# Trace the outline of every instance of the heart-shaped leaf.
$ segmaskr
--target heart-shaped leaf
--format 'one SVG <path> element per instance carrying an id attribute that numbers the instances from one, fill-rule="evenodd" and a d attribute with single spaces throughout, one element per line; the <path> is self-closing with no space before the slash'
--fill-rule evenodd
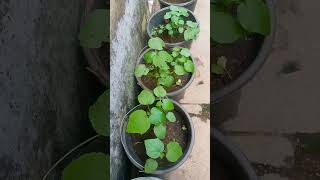
<path id="1" fill-rule="evenodd" d="M 172 141 L 167 144 L 166 152 L 167 150 L 166 155 L 166 157 L 169 162 L 176 162 L 183 154 L 182 149 L 179 143 Z"/>
<path id="2" fill-rule="evenodd" d="M 224 12 L 220 12 L 213 11 L 211 14 L 212 23 L 211 24 L 211 38 L 215 41 L 219 43 L 232 43 L 239 39 L 243 37 L 243 31 L 240 25 L 230 14 Z"/>
<path id="3" fill-rule="evenodd" d="M 110 40 L 109 39 L 109 10 L 105 9 L 96 9 L 87 16 L 84 22 L 81 26 L 80 29 L 79 38 L 81 46 L 88 48 L 97 48 L 101 47 L 102 42 Z"/>
<path id="4" fill-rule="evenodd" d="M 160 157 L 160 155 L 164 150 L 164 145 L 162 141 L 160 139 L 156 138 L 157 139 L 150 139 L 144 140 L 144 142 L 146 150 L 146 154 L 151 158 L 155 159 Z"/>
<path id="5" fill-rule="evenodd" d="M 158 165 L 157 161 L 156 161 L 153 159 L 147 159 L 144 167 L 144 171 L 145 173 L 150 174 L 154 172 L 158 167 Z"/>
<path id="6" fill-rule="evenodd" d="M 89 153 L 81 156 L 77 159 L 72 161 L 63 171 L 62 179 L 65 180 L 87 180 L 91 179 L 98 180 L 104 180 L 109 179 L 110 173 L 109 156 L 103 153 Z"/>
<path id="7" fill-rule="evenodd" d="M 162 50 L 165 44 L 163 40 L 158 37 L 154 37 L 156 38 L 151 38 L 148 42 L 149 47 L 156 50 Z"/>
<path id="8" fill-rule="evenodd" d="M 165 113 L 160 110 L 159 108 L 155 107 L 154 106 L 151 110 L 151 114 L 149 118 L 149 122 L 152 124 L 157 125 L 163 122 L 165 122 L 166 118 L 166 117 Z"/>
<path id="9" fill-rule="evenodd" d="M 162 109 L 167 112 L 170 111 L 174 110 L 174 105 L 172 101 L 173 100 L 167 99 L 163 99 L 162 104 Z"/>
<path id="10" fill-rule="evenodd" d="M 110 133 L 109 111 L 109 104 L 110 106 L 109 97 L 109 90 L 106 90 L 89 109 L 89 118 L 92 125 L 95 131 L 99 134 L 104 136 L 108 136 Z"/>
<path id="11" fill-rule="evenodd" d="M 140 104 L 145 105 L 150 105 L 154 103 L 155 99 L 155 98 L 152 92 L 148 90 L 143 90 L 138 96 L 138 100 Z"/>
<path id="12" fill-rule="evenodd" d="M 268 8 L 266 4 L 261 0 L 246 0 L 239 5 L 237 10 L 238 14 L 238 19 L 243 28 L 250 32 L 259 33 L 266 36 L 266 35 L 270 34 L 271 28 L 270 13 Z"/>
<path id="13" fill-rule="evenodd" d="M 168 112 L 166 115 L 167 120 L 171 122 L 175 122 L 176 120 L 176 118 L 173 112 Z"/>
<path id="14" fill-rule="evenodd" d="M 165 126 L 161 123 L 157 125 L 156 125 L 153 130 L 154 130 L 154 133 L 156 136 L 157 137 L 160 139 L 164 139 L 166 135 L 166 126 Z"/>
<path id="15" fill-rule="evenodd" d="M 166 95 L 166 91 L 162 86 L 158 86 L 153 90 L 155 95 L 158 97 L 165 97 Z"/>
<path id="16" fill-rule="evenodd" d="M 146 66 L 145 64 L 140 64 L 136 67 L 135 72 L 135 76 L 137 77 L 141 77 L 148 74 L 149 70 Z"/>
<path id="17" fill-rule="evenodd" d="M 190 60 L 188 60 L 188 61 L 184 63 L 184 68 L 186 72 L 190 72 L 193 73 L 195 68 L 195 67 L 194 63 Z"/>
<path id="18" fill-rule="evenodd" d="M 174 66 L 174 72 L 178 75 L 185 75 L 187 73 L 184 68 L 183 66 L 177 64 L 177 65 Z"/>
<path id="19" fill-rule="evenodd" d="M 129 117 L 127 128 L 126 132 L 129 133 L 136 133 L 143 134 L 145 133 L 149 130 L 150 126 L 150 122 L 148 118 L 147 113 L 143 110 L 135 110 L 137 111 L 132 112 Z"/>

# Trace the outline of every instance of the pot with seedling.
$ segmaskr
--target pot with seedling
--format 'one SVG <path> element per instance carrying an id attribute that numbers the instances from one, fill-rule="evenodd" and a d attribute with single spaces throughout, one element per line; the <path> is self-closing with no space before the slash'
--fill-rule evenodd
<path id="1" fill-rule="evenodd" d="M 211 63 L 211 88 L 212 92 L 211 101 L 214 105 L 213 109 L 215 114 L 215 124 L 219 124 L 237 114 L 237 108 L 240 98 L 240 90 L 257 72 L 262 66 L 269 55 L 274 38 L 275 31 L 276 17 L 274 4 L 272 0 L 213 0 L 211 3 Z M 234 107 L 232 111 L 229 107 Z"/>
<path id="2" fill-rule="evenodd" d="M 197 3 L 197 0 L 159 0 L 160 4 L 160 7 L 163 8 L 173 5 L 183 7 L 189 9 L 190 11 L 194 11 L 195 8 Z"/>
<path id="3" fill-rule="evenodd" d="M 190 47 L 193 40 L 197 39 L 198 35 L 200 31 L 199 22 L 193 13 L 189 10 L 185 8 L 176 6 L 171 6 L 162 9 L 153 14 L 149 20 L 147 28 L 147 32 L 150 38 L 154 37 L 158 37 L 164 40 L 167 45 L 171 47 L 179 46 L 191 48 Z"/>
<path id="4" fill-rule="evenodd" d="M 148 90 L 152 90 L 156 87 L 160 85 L 165 88 L 168 97 L 179 99 L 184 95 L 185 91 L 190 85 L 194 79 L 196 70 L 195 64 L 190 52 L 189 49 L 177 46 L 178 47 L 165 47 L 165 43 L 159 38 L 151 38 L 148 42 L 148 48 L 144 48 L 147 49 L 141 53 L 136 65 L 135 72 L 135 76 L 137 79 L 139 85 L 144 89 Z"/>
<path id="5" fill-rule="evenodd" d="M 132 163 L 138 168 L 146 173 L 155 174 L 163 174 L 175 170 L 185 162 L 192 149 L 194 141 L 194 130 L 191 119 L 187 112 L 176 102 L 168 98 L 165 90 L 162 86 L 158 86 L 153 91 L 143 90 L 141 92 L 137 97 L 140 104 L 127 113 L 127 114 L 123 119 L 121 127 L 121 141 L 127 155 Z"/>

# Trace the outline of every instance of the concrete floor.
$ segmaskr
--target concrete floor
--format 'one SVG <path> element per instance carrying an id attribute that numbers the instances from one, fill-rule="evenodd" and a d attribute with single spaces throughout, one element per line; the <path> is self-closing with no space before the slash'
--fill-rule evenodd
<path id="1" fill-rule="evenodd" d="M 311 19 L 319 16 L 320 1 L 316 0 L 303 1 L 301 0 L 279 0 L 275 1 L 278 7 L 278 18 L 277 33 L 272 52 L 265 65 L 252 81 L 242 89 L 240 102 L 237 116 L 224 123 L 220 128 L 223 132 L 235 141 L 253 164 L 262 180 L 320 180 L 320 140 L 319 136 L 320 128 L 320 87 L 318 82 L 320 62 L 320 49 L 319 40 L 320 25 Z"/>

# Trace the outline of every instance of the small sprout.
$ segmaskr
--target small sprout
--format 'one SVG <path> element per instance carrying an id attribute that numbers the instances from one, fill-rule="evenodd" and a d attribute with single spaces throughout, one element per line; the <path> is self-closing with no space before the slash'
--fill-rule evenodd
<path id="1" fill-rule="evenodd" d="M 187 129 L 184 124 L 182 127 L 183 132 L 184 131 L 188 130 Z"/>
<path id="2" fill-rule="evenodd" d="M 221 56 L 220 58 L 219 56 L 217 63 L 212 65 L 212 73 L 219 75 L 224 75 L 225 72 L 231 80 L 232 78 L 232 77 L 228 70 L 227 69 L 227 58 L 225 56 Z"/>
<path id="3" fill-rule="evenodd" d="M 179 79 L 176 81 L 176 85 L 181 86 L 182 84 L 182 83 L 181 79 Z"/>

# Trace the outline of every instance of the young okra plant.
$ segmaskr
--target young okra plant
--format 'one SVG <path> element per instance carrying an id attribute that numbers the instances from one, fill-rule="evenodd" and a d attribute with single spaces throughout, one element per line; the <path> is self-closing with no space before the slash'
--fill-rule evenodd
<path id="1" fill-rule="evenodd" d="M 133 111 L 129 116 L 126 132 L 132 134 L 138 134 L 142 135 L 146 133 L 151 129 L 153 130 L 154 138 L 144 139 L 144 143 L 146 154 L 148 158 L 145 163 L 144 168 L 144 173 L 152 173 L 158 168 L 158 164 L 157 159 L 161 159 L 166 158 L 168 161 L 173 163 L 177 161 L 183 154 L 182 148 L 179 143 L 175 141 L 175 139 L 170 140 L 166 145 L 163 140 L 166 136 L 167 132 L 166 125 L 168 123 L 175 123 L 176 119 L 174 112 L 173 112 L 175 107 L 173 102 L 166 97 L 166 91 L 162 86 L 158 86 L 152 91 L 147 90 L 143 90 L 138 96 L 138 100 L 140 104 L 144 106 L 144 108 Z"/>
<path id="2" fill-rule="evenodd" d="M 211 37 L 215 42 L 220 43 L 232 43 L 242 38 L 248 37 L 248 35 L 255 33 L 265 36 L 269 35 L 271 31 L 271 22 L 270 13 L 269 9 L 264 0 L 213 0 L 211 3 L 211 16 L 212 20 L 211 29 Z"/>
<path id="3" fill-rule="evenodd" d="M 166 33 L 170 36 L 176 36 L 180 34 L 183 34 L 184 40 L 188 41 L 189 40 L 195 40 L 197 37 L 200 31 L 199 24 L 196 22 L 191 21 L 186 19 L 189 15 L 189 13 L 187 9 L 183 7 L 173 6 L 174 5 L 170 6 L 170 11 L 165 14 L 164 17 L 165 23 L 153 28 L 152 31 L 152 36 L 154 37 L 158 37 L 163 34 Z"/>
<path id="4" fill-rule="evenodd" d="M 143 58 L 145 63 L 144 64 L 140 64 L 136 67 L 135 72 L 135 76 L 139 78 L 144 76 L 148 76 L 157 79 L 157 85 L 161 85 L 168 88 L 175 84 L 177 85 L 181 85 L 181 81 L 180 76 L 186 75 L 188 73 L 194 73 L 195 69 L 195 65 L 191 59 L 191 55 L 189 49 L 179 47 L 175 47 L 170 50 L 164 49 L 165 45 L 164 41 L 157 37 L 149 39 L 148 45 L 151 50 L 145 53 Z"/>

